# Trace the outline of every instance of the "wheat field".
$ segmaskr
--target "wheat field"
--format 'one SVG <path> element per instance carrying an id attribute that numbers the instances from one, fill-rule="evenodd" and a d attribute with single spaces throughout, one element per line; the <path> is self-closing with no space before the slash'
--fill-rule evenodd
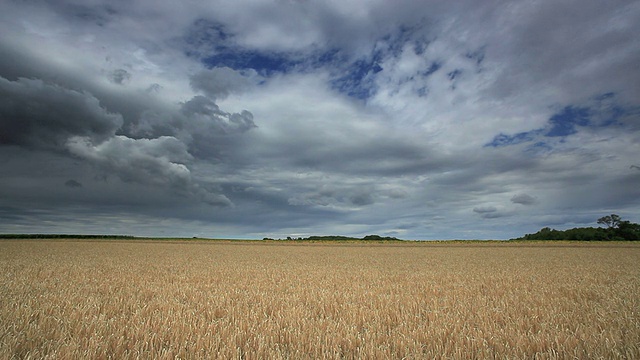
<path id="1" fill-rule="evenodd" d="M 240 242 L 66 241 L 0 241 L 0 359 L 411 359 L 640 359 L 640 243 L 485 243 L 315 244 Z"/>

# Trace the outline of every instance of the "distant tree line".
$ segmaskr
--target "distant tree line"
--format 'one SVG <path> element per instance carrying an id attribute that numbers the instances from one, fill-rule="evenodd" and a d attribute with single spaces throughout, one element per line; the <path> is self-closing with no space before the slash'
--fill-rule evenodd
<path id="1" fill-rule="evenodd" d="M 87 235 L 65 234 L 0 234 L 0 239 L 134 239 L 134 236 L 124 235 Z"/>
<path id="2" fill-rule="evenodd" d="M 287 237 L 286 240 L 316 241 L 402 241 L 394 237 L 384 237 L 377 235 L 368 235 L 361 238 L 343 236 L 333 235 L 327 236 L 310 236 L 305 238 L 299 237 L 297 238 Z M 265 238 L 262 240 L 273 240 L 275 239 L 269 238 Z"/>
<path id="3" fill-rule="evenodd" d="M 616 213 L 597 219 L 598 224 L 606 225 L 606 228 L 600 227 L 596 228 L 592 227 L 574 228 L 562 231 L 553 229 L 546 227 L 533 234 L 526 234 L 524 237 L 513 240 L 569 240 L 592 241 L 629 241 L 640 240 L 640 224 L 632 223 L 628 221 L 623 221 Z"/>

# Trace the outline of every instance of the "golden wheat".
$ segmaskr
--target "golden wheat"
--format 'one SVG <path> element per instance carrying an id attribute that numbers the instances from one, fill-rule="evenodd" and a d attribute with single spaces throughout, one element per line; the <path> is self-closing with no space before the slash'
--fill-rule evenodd
<path id="1" fill-rule="evenodd" d="M 487 244 L 403 244 L 395 245 L 187 242 L 0 241 L 0 359 L 210 359 L 276 359 L 527 358 L 544 359 L 587 358 L 640 359 L 640 244 L 622 243 L 577 244 L 561 243 Z"/>

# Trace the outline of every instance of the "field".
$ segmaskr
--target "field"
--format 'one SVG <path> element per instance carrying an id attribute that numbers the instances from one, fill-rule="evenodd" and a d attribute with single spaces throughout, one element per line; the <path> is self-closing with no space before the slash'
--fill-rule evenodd
<path id="1" fill-rule="evenodd" d="M 431 358 L 640 359 L 640 244 L 636 243 L 400 243 L 396 244 L 211 242 L 2 240 L 0 244 L 0 359 L 212 359 L 402 359 Z"/>

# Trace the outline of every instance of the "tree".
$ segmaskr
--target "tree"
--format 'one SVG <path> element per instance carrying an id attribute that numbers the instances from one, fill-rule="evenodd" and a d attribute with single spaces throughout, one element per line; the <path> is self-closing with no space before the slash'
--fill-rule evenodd
<path id="1" fill-rule="evenodd" d="M 598 219 L 597 222 L 599 224 L 607 225 L 608 228 L 617 228 L 621 221 L 621 217 L 615 214 L 610 214 L 612 215 L 605 216 Z"/>
<path id="2" fill-rule="evenodd" d="M 533 234 L 527 234 L 523 237 L 518 239 L 531 240 L 569 240 L 592 241 L 608 241 L 612 240 L 619 241 L 625 240 L 630 241 L 636 241 L 640 240 L 640 224 L 632 223 L 630 221 L 622 220 L 617 214 L 612 214 L 598 219 L 597 222 L 607 226 L 607 228 L 599 227 L 575 228 L 562 231 L 557 230 L 546 227 Z"/>
<path id="3" fill-rule="evenodd" d="M 640 240 L 640 224 L 632 223 L 628 221 L 621 221 L 619 224 L 617 229 L 615 229 L 615 235 L 620 238 L 626 240 Z"/>

